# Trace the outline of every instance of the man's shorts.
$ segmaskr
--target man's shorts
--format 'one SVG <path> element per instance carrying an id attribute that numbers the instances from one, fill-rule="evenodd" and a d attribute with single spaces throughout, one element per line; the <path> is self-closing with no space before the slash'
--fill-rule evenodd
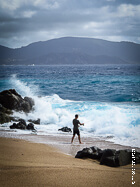
<path id="1" fill-rule="evenodd" d="M 74 130 L 73 128 L 73 135 L 77 134 L 79 136 L 80 135 L 80 131 L 78 130 Z"/>

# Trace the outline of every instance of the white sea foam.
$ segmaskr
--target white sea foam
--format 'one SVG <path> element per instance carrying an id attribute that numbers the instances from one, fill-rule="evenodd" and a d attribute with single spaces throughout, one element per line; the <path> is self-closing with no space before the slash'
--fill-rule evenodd
<path id="1" fill-rule="evenodd" d="M 64 100 L 57 95 L 38 97 L 34 94 L 33 87 L 39 89 L 33 85 L 28 85 L 22 81 L 18 80 L 15 75 L 11 80 L 11 81 L 17 91 L 23 96 L 28 96 L 34 98 L 35 104 L 34 111 L 28 114 L 21 113 L 15 112 L 14 115 L 23 118 L 27 120 L 30 119 L 34 119 L 41 118 L 41 125 L 37 126 L 36 124 L 37 133 L 41 135 L 51 133 L 58 133 L 58 128 L 66 126 L 72 128 L 72 120 L 77 112 L 78 113 L 80 122 L 84 122 L 85 123 L 84 127 L 80 127 L 82 136 L 100 136 L 104 137 L 111 136 L 110 140 L 123 145 L 135 146 L 140 147 L 140 140 L 139 136 L 140 132 L 140 115 L 139 106 L 135 104 L 124 103 L 122 104 L 109 103 L 91 102 L 87 101 L 87 102 Z"/>

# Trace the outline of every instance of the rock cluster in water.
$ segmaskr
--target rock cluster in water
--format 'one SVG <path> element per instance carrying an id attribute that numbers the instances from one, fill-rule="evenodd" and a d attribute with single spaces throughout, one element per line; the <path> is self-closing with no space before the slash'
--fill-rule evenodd
<path id="1" fill-rule="evenodd" d="M 34 125 L 33 123 L 30 123 L 27 125 L 25 120 L 23 119 L 21 119 L 17 120 L 20 122 L 16 123 L 12 123 L 14 124 L 10 126 L 10 129 L 16 129 L 27 130 L 25 129 L 30 130 L 35 130 Z"/>
<path id="2" fill-rule="evenodd" d="M 106 149 L 102 150 L 95 146 L 89 148 L 85 148 L 82 150 L 77 152 L 75 158 L 80 158 L 82 159 L 87 158 L 99 160 L 101 165 L 105 165 L 113 167 L 117 167 L 126 165 L 131 164 L 132 164 L 132 150 L 130 149 L 124 150 Z M 135 152 L 135 162 L 136 164 L 140 163 L 140 152 Z"/>

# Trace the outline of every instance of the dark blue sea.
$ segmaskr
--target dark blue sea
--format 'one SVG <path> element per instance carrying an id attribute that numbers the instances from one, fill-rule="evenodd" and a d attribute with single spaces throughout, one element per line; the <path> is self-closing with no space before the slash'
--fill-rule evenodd
<path id="1" fill-rule="evenodd" d="M 68 126 L 72 128 L 72 120 L 75 114 L 79 114 L 79 118 L 80 122 L 84 122 L 85 126 L 80 128 L 83 136 L 111 137 L 111 141 L 124 145 L 128 145 L 140 147 L 140 69 L 140 65 L 103 65 L 81 66 L 73 66 L 67 66 L 0 66 L 0 91 L 8 89 L 16 89 L 17 92 L 23 96 L 28 96 L 34 98 L 35 102 L 35 110 L 27 115 L 15 112 L 14 115 L 19 116 L 27 120 L 33 118 L 41 118 L 41 125 L 37 127 L 38 134 L 52 133 L 53 134 L 58 132 L 58 128 L 65 126 Z M 0 128 L 8 126 L 10 124 L 6 124 Z"/>

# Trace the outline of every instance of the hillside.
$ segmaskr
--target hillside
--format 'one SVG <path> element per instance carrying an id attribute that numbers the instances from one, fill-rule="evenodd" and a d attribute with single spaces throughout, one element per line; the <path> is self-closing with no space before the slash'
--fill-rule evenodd
<path id="1" fill-rule="evenodd" d="M 65 38 L 54 39 L 42 42 L 33 43 L 27 46 L 15 49 L 11 49 L 0 45 L 0 65 L 4 64 L 9 65 L 13 64 L 18 65 L 27 65 L 34 64 L 38 65 L 57 64 L 140 64 L 140 44 L 137 44 L 129 42 L 112 42 L 99 39 L 89 38 L 67 37 L 63 37 Z"/>

